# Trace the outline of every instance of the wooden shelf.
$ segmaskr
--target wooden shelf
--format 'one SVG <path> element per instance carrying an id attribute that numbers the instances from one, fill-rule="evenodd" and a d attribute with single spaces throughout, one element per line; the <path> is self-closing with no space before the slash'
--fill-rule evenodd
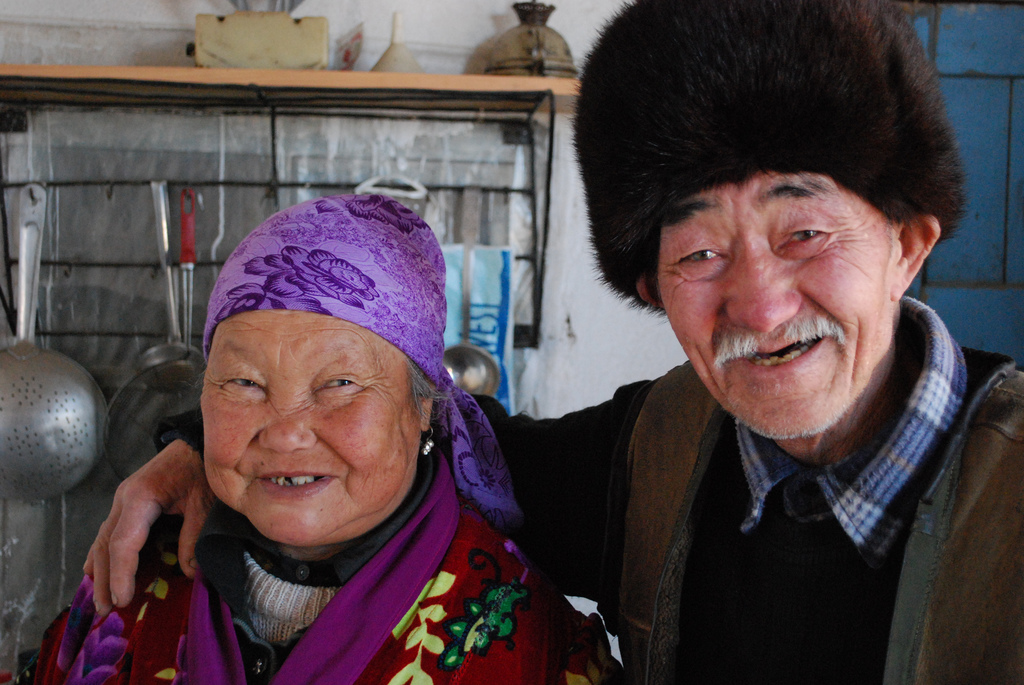
<path id="1" fill-rule="evenodd" d="M 214 69 L 181 67 L 43 65 L 0 64 L 0 102 L 25 106 L 51 104 L 86 105 L 248 107 L 328 107 L 378 109 L 426 109 L 460 111 L 530 112 L 553 99 L 558 110 L 571 109 L 579 83 L 574 79 L 514 76 L 422 74 L 297 70 Z"/>

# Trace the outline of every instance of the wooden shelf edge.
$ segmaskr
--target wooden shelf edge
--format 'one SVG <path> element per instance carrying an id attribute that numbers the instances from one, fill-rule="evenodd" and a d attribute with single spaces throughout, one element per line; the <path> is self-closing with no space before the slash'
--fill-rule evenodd
<path id="1" fill-rule="evenodd" d="M 266 70 L 262 69 L 132 66 L 0 64 L 0 77 L 47 78 L 69 80 L 118 80 L 191 84 L 254 86 L 273 88 L 351 89 L 380 89 L 467 92 L 531 92 L 552 91 L 559 109 L 573 106 L 579 83 L 574 79 L 527 76 L 505 76 L 466 74 L 422 74 L 317 70 Z"/>

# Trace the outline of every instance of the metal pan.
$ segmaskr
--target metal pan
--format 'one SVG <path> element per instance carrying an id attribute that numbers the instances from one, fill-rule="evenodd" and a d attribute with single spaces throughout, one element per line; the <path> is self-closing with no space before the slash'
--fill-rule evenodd
<path id="1" fill-rule="evenodd" d="M 116 474 L 123 480 L 155 456 L 158 450 L 153 438 L 161 419 L 192 409 L 198 404 L 204 367 L 202 355 L 197 349 L 183 343 L 178 323 L 172 266 L 168 254 L 168 205 L 166 182 L 152 182 L 157 229 L 157 240 L 160 262 L 165 271 L 168 326 L 168 342 L 151 348 L 141 355 L 136 375 L 113 396 L 104 437 L 107 459 Z"/>
<path id="2" fill-rule="evenodd" d="M 20 232 L 16 344 L 0 353 L 0 437 L 0 498 L 15 498 L 29 500 L 50 498 L 70 489 L 85 477 L 99 458 L 102 448 L 101 434 L 106 408 L 102 392 L 90 374 L 73 360 L 55 351 L 38 348 L 34 343 L 42 228 L 45 220 L 46 193 L 41 185 L 31 184 L 21 190 L 19 208 Z"/>

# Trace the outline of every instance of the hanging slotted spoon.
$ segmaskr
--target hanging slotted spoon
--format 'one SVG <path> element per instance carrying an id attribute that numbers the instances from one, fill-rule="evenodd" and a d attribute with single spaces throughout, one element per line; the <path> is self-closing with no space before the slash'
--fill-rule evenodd
<path id="1" fill-rule="evenodd" d="M 30 500 L 50 498 L 70 489 L 86 476 L 102 452 L 101 436 L 106 407 L 102 393 L 92 376 L 75 361 L 57 352 L 37 347 L 34 342 L 42 227 L 45 219 L 46 193 L 42 185 L 30 184 L 21 189 L 19 208 L 20 237 L 18 286 L 17 343 L 0 354 L 0 497 Z"/>

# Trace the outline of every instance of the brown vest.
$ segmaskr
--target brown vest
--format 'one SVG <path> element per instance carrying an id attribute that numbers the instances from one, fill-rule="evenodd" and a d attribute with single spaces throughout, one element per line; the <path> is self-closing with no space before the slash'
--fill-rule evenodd
<path id="1" fill-rule="evenodd" d="M 965 429 L 953 435 L 943 456 L 943 465 L 920 503 L 905 553 L 890 638 L 885 684 L 1007 683 L 1024 681 L 1024 373 L 1013 372 L 988 395 Z M 653 386 L 636 423 L 629 448 L 629 499 L 626 509 L 623 566 L 620 590 L 620 641 L 630 684 L 675 684 L 679 605 L 683 574 L 693 535 L 692 505 L 726 414 L 706 389 L 688 363 L 669 372 Z M 678 682 L 686 682 L 686 673 L 678 674 Z"/>

